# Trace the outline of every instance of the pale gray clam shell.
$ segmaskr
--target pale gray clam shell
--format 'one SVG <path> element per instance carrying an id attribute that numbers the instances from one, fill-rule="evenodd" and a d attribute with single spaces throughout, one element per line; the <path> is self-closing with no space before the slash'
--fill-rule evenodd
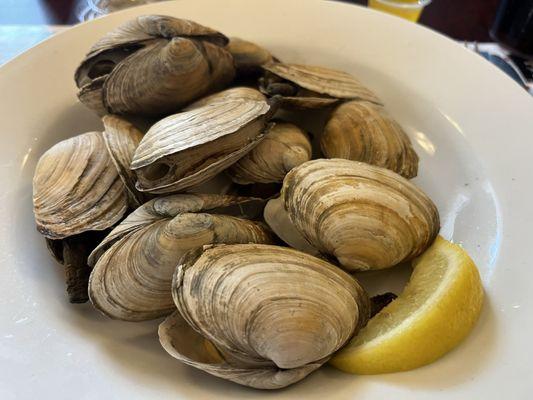
<path id="1" fill-rule="evenodd" d="M 137 128 L 127 121 L 115 115 L 107 115 L 102 118 L 104 126 L 103 138 L 112 160 L 128 192 L 128 196 L 130 203 L 133 208 L 137 208 L 148 199 L 146 195 L 136 190 L 135 185 L 136 179 L 135 174 L 131 171 L 130 166 L 134 153 L 143 136 L 143 134 Z"/>
<path id="2" fill-rule="evenodd" d="M 299 381 L 326 362 L 333 353 L 344 345 L 368 321 L 370 309 L 368 296 L 355 279 L 338 268 L 322 260 L 289 248 L 267 245 L 243 244 L 207 246 L 187 253 L 176 270 L 173 281 L 173 296 L 179 312 L 172 315 L 160 326 L 159 333 L 162 346 L 175 358 L 214 375 L 251 387 L 265 389 L 277 389 Z"/>
<path id="3" fill-rule="evenodd" d="M 260 223 L 220 213 L 232 214 L 246 217 L 251 210 L 264 203 L 258 199 L 216 195 L 181 194 L 153 199 L 137 209 L 116 227 L 89 256 L 89 264 L 94 266 L 89 283 L 89 295 L 93 305 L 111 318 L 133 321 L 153 319 L 170 314 L 174 308 L 170 291 L 172 275 L 181 256 L 190 249 L 213 243 L 246 243 L 250 242 L 271 243 L 273 238 L 267 227 Z"/>
<path id="4" fill-rule="evenodd" d="M 271 74 L 296 85 L 300 89 L 295 96 L 283 96 L 282 107 L 309 109 L 328 107 L 341 101 L 352 100 L 362 100 L 380 104 L 383 102 L 370 90 L 350 74 L 346 72 L 324 67 L 309 65 L 275 62 L 261 66 L 266 72 L 266 74 Z M 260 84 L 261 91 L 266 94 L 267 88 Z"/>
<path id="5" fill-rule="evenodd" d="M 136 150 L 131 166 L 137 176 L 137 189 L 151 193 L 168 193 L 180 191 L 207 181 L 242 157 L 256 146 L 263 138 L 267 120 L 271 112 L 271 107 L 267 102 L 241 98 L 236 98 L 229 101 L 216 101 L 188 111 L 172 115 L 156 123 L 146 134 Z"/>
<path id="6" fill-rule="evenodd" d="M 98 132 L 88 132 L 59 142 L 42 155 L 37 164 L 33 180 L 33 205 L 37 229 L 49 239 L 61 239 L 88 231 L 97 230 L 104 230 L 113 226 L 122 218 L 127 209 L 127 197 L 124 185 L 106 148 L 102 134 Z"/>
<path id="7" fill-rule="evenodd" d="M 319 159 L 304 163 L 290 171 L 285 178 L 281 193 L 281 198 L 292 222 L 299 232 L 315 247 L 322 253 L 335 256 L 343 267 L 349 270 L 363 270 L 387 268 L 413 258 L 422 253 L 433 241 L 438 233 L 440 226 L 438 210 L 429 197 L 411 182 L 390 170 L 360 162 L 341 159 Z"/>
<path id="8" fill-rule="evenodd" d="M 291 123 L 283 122 L 276 122 L 272 128 L 268 131 L 268 135 L 253 149 L 236 163 L 229 168 L 228 172 L 234 182 L 241 184 L 281 182 L 287 173 L 296 166 L 311 159 L 312 149 L 309 139 L 303 130 Z"/>
<path id="9" fill-rule="evenodd" d="M 221 89 L 232 81 L 235 73 L 232 56 L 225 48 L 228 40 L 223 34 L 191 21 L 165 16 L 147 15 L 138 17 L 125 23 L 107 34 L 95 44 L 77 69 L 75 75 L 76 84 L 80 90 L 78 96 L 83 103 L 98 113 L 161 115 L 177 111 L 182 107 L 206 94 Z"/>
<path id="10" fill-rule="evenodd" d="M 409 138 L 402 128 L 386 111 L 383 107 L 366 101 L 350 101 L 339 106 L 334 110 L 326 125 L 320 140 L 321 149 L 324 155 L 329 158 L 343 158 L 375 165 L 389 169 L 409 179 L 417 176 L 418 166 L 418 156 L 413 148 Z"/>
<path id="11" fill-rule="evenodd" d="M 196 101 L 182 110 L 187 111 L 202 107 L 211 104 L 219 102 L 225 102 L 233 100 L 242 100 L 263 101 L 267 101 L 266 97 L 259 91 L 253 88 L 248 87 L 238 86 L 221 91 L 202 98 Z"/>

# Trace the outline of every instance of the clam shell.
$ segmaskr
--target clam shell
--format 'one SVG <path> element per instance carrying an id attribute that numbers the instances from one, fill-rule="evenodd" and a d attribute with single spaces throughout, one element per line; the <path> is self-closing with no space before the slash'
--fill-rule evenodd
<path id="1" fill-rule="evenodd" d="M 217 102 L 185 112 L 170 116 L 156 123 L 143 138 L 135 153 L 131 167 L 136 173 L 138 181 L 136 186 L 138 190 L 153 193 L 167 193 L 180 191 L 207 181 L 242 157 L 256 146 L 263 138 L 263 131 L 266 125 L 266 121 L 271 111 L 268 103 L 264 101 L 255 101 L 247 99 L 236 99 L 231 101 Z"/>
<path id="2" fill-rule="evenodd" d="M 390 267 L 419 255 L 434 241 L 439 229 L 439 217 L 437 209 L 429 197 L 413 184 L 401 176 L 387 169 L 359 162 L 339 159 L 325 160 L 321 159 L 307 162 L 293 169 L 285 178 L 281 194 L 282 200 L 291 220 L 302 235 L 321 252 L 335 256 L 345 269 L 352 270 L 380 269 Z"/>
<path id="3" fill-rule="evenodd" d="M 326 125 L 320 141 L 321 150 L 327 158 L 343 158 L 368 163 L 389 169 L 409 179 L 417 176 L 418 164 L 418 157 L 408 137 L 399 124 L 391 117 L 387 113 L 383 107 L 368 102 L 356 101 L 351 101 L 341 105 L 334 111 Z"/>
<path id="4" fill-rule="evenodd" d="M 104 103 L 102 93 L 102 88 L 105 81 L 105 77 L 99 77 L 81 87 L 78 93 L 78 98 L 83 104 L 97 113 L 97 115 L 101 116 L 106 115 L 108 111 Z"/>
<path id="5" fill-rule="evenodd" d="M 105 129 L 103 133 L 103 137 L 108 151 L 121 179 L 127 189 L 129 202 L 135 209 L 147 200 L 147 196 L 136 190 L 135 185 L 136 179 L 135 174 L 131 171 L 130 166 L 134 153 L 143 136 L 143 134 L 129 122 L 117 116 L 111 115 L 105 115 L 102 119 Z"/>
<path id="6" fill-rule="evenodd" d="M 87 57 L 95 56 L 105 51 L 111 50 L 120 47 L 120 48 L 138 44 L 154 38 L 164 38 L 169 39 L 182 36 L 195 38 L 205 40 L 219 46 L 225 46 L 229 42 L 228 38 L 221 33 L 192 21 L 163 15 L 142 15 L 125 23 L 108 33 L 94 44 L 88 53 Z"/>
<path id="7" fill-rule="evenodd" d="M 318 256 L 320 255 L 319 251 L 309 243 L 301 233 L 296 229 L 284 207 L 282 200 L 279 197 L 268 201 L 264 209 L 264 220 L 276 235 L 292 248 L 293 248 L 311 255 Z"/>
<path id="8" fill-rule="evenodd" d="M 242 385 L 260 389 L 275 389 L 282 388 L 303 379 L 321 366 L 323 362 L 310 363 L 299 368 L 287 369 L 280 369 L 272 365 L 266 365 L 261 368 L 249 368 L 228 363 L 214 345 L 190 327 L 177 310 L 161 323 L 158 330 L 160 343 L 169 355 L 186 364 L 220 378 L 228 380 Z"/>
<path id="9" fill-rule="evenodd" d="M 228 196 L 183 194 L 154 199 L 146 203 L 131 214 L 109 234 L 89 256 L 89 264 L 94 266 L 89 283 L 89 295 L 93 305 L 105 314 L 113 318 L 131 321 L 147 320 L 167 315 L 174 309 L 170 289 L 172 275 L 180 257 L 190 249 L 210 243 L 272 242 L 272 236 L 266 227 L 260 223 L 218 213 L 223 212 L 246 216 L 251 206 L 255 207 L 260 200 Z"/>
<path id="10" fill-rule="evenodd" d="M 75 80 L 80 91 L 78 97 L 89 107 L 102 114 L 107 112 L 121 114 L 133 113 L 149 115 L 159 115 L 175 112 L 181 107 L 210 92 L 219 90 L 231 82 L 235 73 L 232 56 L 224 47 L 229 40 L 220 33 L 190 21 L 164 16 L 150 15 L 137 17 L 109 33 L 96 43 L 76 71 Z"/>
<path id="11" fill-rule="evenodd" d="M 244 385 L 265 389 L 273 389 L 283 387 L 302 379 L 329 359 L 330 355 L 344 345 L 369 318 L 369 301 L 367 295 L 354 278 L 327 262 L 292 249 L 268 245 L 244 244 L 211 246 L 187 253 L 182 259 L 173 279 L 173 295 L 180 314 L 190 327 L 182 321 L 179 314 L 175 314 L 159 327 L 160 340 L 169 353 L 178 359 L 212 374 Z"/>
<path id="12" fill-rule="evenodd" d="M 120 68 L 115 68 L 109 75 L 104 84 L 104 103 L 109 111 L 116 113 L 165 114 L 177 111 L 182 106 L 211 91 L 219 89 L 228 84 L 233 78 L 233 73 L 231 56 L 222 48 L 209 43 L 203 44 L 203 52 L 194 41 L 180 38 L 175 38 L 170 41 L 162 39 L 154 41 L 134 53 L 119 64 Z"/>
<path id="13" fill-rule="evenodd" d="M 283 99 L 283 106 L 299 108 L 320 108 L 329 106 L 343 100 L 363 100 L 379 104 L 381 104 L 381 100 L 372 92 L 361 84 L 358 80 L 351 75 L 345 72 L 323 67 L 297 64 L 279 63 L 272 63 L 261 66 L 267 73 L 261 83 L 260 88 L 263 93 L 271 95 L 268 84 L 270 75 L 294 85 L 295 95 L 285 95 Z"/>
<path id="14" fill-rule="evenodd" d="M 273 61 L 273 56 L 269 51 L 258 45 L 252 42 L 235 37 L 231 37 L 226 48 L 233 57 L 236 69 L 240 72 L 247 73 L 259 70 L 260 66 L 267 64 Z"/>
<path id="15" fill-rule="evenodd" d="M 182 111 L 187 111 L 202 107 L 208 105 L 220 102 L 225 102 L 235 100 L 242 100 L 263 101 L 267 100 L 265 96 L 259 91 L 255 89 L 247 87 L 236 87 L 224 90 L 205 97 L 191 104 Z"/>
<path id="16" fill-rule="evenodd" d="M 264 140 L 236 163 L 227 170 L 233 181 L 240 184 L 261 183 L 281 182 L 288 171 L 298 165 L 311 159 L 311 155 L 312 151 L 311 144 L 306 134 L 300 128 L 293 124 L 282 122 L 277 122 L 269 131 Z"/>
<path id="17" fill-rule="evenodd" d="M 61 239 L 88 231 L 107 229 L 119 221 L 127 210 L 127 197 L 124 185 L 120 179 L 106 148 L 102 134 L 98 132 L 88 132 L 60 142 L 48 150 L 40 159 L 36 168 L 33 180 L 33 207 L 38 231 L 50 239 Z"/>

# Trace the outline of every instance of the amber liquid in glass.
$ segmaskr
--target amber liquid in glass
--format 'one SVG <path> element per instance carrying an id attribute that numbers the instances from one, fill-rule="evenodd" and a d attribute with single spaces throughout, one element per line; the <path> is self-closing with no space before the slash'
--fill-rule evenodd
<path id="1" fill-rule="evenodd" d="M 424 6 L 417 7 L 413 7 L 405 8 L 401 7 L 401 4 L 397 6 L 376 0 L 368 0 L 368 6 L 371 8 L 386 12 L 403 18 L 415 22 L 419 19 Z M 411 3 L 414 5 L 418 5 L 418 0 L 395 0 L 392 2 L 403 3 Z"/>

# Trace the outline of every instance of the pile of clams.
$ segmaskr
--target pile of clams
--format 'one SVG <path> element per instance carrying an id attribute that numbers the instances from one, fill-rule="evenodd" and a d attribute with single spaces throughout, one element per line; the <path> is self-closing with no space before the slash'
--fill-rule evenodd
<path id="1" fill-rule="evenodd" d="M 36 225 L 56 259 L 64 265 L 69 300 L 74 303 L 89 301 L 109 318 L 136 322 L 166 317 L 159 327 L 160 344 L 175 359 L 215 376 L 254 388 L 275 389 L 295 383 L 322 366 L 365 325 L 376 311 L 375 303 L 352 273 L 385 269 L 413 259 L 430 246 L 439 232 L 439 213 L 430 198 L 410 180 L 417 175 L 419 160 L 409 138 L 378 96 L 349 73 L 320 66 L 285 63 L 255 43 L 231 37 L 191 21 L 168 16 L 146 15 L 130 21 L 108 33 L 92 46 L 74 74 L 80 101 L 103 119 L 100 129 L 78 134 L 53 145 L 38 161 L 33 182 L 33 202 Z M 298 121 L 320 112 L 326 123 L 307 132 Z"/>

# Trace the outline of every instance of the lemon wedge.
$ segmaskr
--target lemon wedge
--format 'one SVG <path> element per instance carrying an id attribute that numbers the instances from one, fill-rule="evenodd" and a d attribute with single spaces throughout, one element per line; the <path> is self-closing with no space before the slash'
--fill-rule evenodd
<path id="1" fill-rule="evenodd" d="M 397 299 L 392 302 L 371 319 L 365 328 L 330 360 L 330 364 L 346 372 L 361 374 L 378 374 L 409 370 L 431 363 L 454 348 L 467 336 L 474 326 L 478 318 L 482 307 L 484 294 L 478 270 L 468 254 L 460 247 L 447 241 L 439 236 L 428 250 L 413 262 L 414 269 L 409 282 Z"/>

